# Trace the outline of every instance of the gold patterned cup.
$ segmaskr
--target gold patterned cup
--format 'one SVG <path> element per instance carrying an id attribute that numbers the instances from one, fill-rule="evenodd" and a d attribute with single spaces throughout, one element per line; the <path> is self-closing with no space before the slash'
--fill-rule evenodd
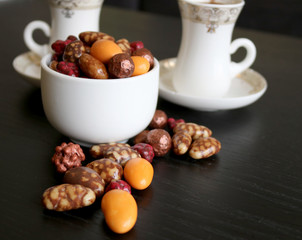
<path id="1" fill-rule="evenodd" d="M 73 35 L 77 36 L 80 32 L 87 31 L 99 31 L 99 21 L 103 0 L 48 0 L 50 10 L 51 14 L 51 28 L 47 23 L 43 21 L 38 20 L 30 22 L 25 28 L 24 33 L 24 40 L 27 47 L 33 52 L 42 57 L 47 54 L 50 50 L 50 44 L 59 39 L 64 41 L 69 35 Z M 42 30 L 46 36 L 50 38 L 49 44 L 40 45 L 34 41 L 33 36 L 33 32 L 38 29 Z"/>
<path id="2" fill-rule="evenodd" d="M 250 67 L 256 57 L 256 50 L 255 46 L 249 39 L 243 38 L 237 39 L 231 42 L 233 30 L 238 17 L 244 5 L 244 0 L 217 0 L 213 1 L 191 0 L 178 0 L 179 6 L 181 13 L 183 30 L 181 43 L 173 76 L 173 84 L 176 91 L 185 95 L 203 97 L 223 97 L 229 89 L 232 79 L 238 74 Z M 244 47 L 247 51 L 247 55 L 241 62 L 237 63 L 231 61 L 231 54 L 235 53 L 239 47 Z"/>

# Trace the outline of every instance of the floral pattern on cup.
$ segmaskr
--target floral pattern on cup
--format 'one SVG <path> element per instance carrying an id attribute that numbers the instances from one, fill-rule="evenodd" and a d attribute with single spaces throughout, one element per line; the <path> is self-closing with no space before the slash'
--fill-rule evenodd
<path id="1" fill-rule="evenodd" d="M 90 9 L 97 8 L 101 6 L 103 2 L 103 0 L 49 0 L 50 5 L 51 5 L 57 8 L 62 8 L 62 14 L 67 18 L 71 18 L 73 14 L 74 16 L 74 11 L 72 10 L 77 10 L 82 9 L 80 10 L 86 9 Z"/>
<path id="2" fill-rule="evenodd" d="M 233 6 L 221 8 L 215 7 L 215 4 L 211 7 L 204 5 L 198 5 L 185 1 L 178 1 L 181 14 L 184 18 L 188 19 L 194 22 L 205 24 L 207 28 L 209 33 L 215 33 L 216 28 L 223 24 L 230 24 L 235 23 L 241 11 L 242 6 L 236 7 Z"/>

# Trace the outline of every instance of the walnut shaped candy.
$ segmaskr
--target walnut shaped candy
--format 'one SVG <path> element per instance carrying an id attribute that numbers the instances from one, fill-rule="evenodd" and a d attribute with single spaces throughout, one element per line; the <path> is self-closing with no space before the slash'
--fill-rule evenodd
<path id="1" fill-rule="evenodd" d="M 67 144 L 67 143 L 63 142 L 60 146 L 55 147 L 55 152 L 52 158 L 52 162 L 55 164 L 56 168 L 59 173 L 63 173 L 72 168 L 81 166 L 82 164 L 81 162 L 85 160 L 85 156 L 81 147 L 77 144 L 71 143 L 71 142 Z"/>

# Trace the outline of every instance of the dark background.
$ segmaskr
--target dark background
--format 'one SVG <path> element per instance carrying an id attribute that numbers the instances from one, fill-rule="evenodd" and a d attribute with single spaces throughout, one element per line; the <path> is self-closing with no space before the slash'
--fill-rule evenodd
<path id="1" fill-rule="evenodd" d="M 302 240 L 302 139 L 300 135 L 302 131 L 302 97 L 301 93 L 302 85 L 302 39 L 273 33 L 255 31 L 239 28 L 234 29 L 234 38 L 243 37 L 251 39 L 257 47 L 257 58 L 252 68 L 263 75 L 268 83 L 268 89 L 264 96 L 255 103 L 245 108 L 227 111 L 209 112 L 201 112 L 188 109 L 160 99 L 158 108 L 164 110 L 169 116 L 204 125 L 213 130 L 214 136 L 222 142 L 223 149 L 217 156 L 203 161 L 195 161 L 170 155 L 153 161 L 155 176 L 152 186 L 144 191 L 134 193 L 139 207 L 139 218 L 134 229 L 125 235 L 119 236 L 111 232 L 106 225 L 98 203 L 90 208 L 63 213 L 43 211 L 40 200 L 42 194 L 45 189 L 60 182 L 50 160 L 56 146 L 69 140 L 53 128 L 46 119 L 43 109 L 40 90 L 27 83 L 13 69 L 12 62 L 15 57 L 28 50 L 23 42 L 23 31 L 26 24 L 33 20 L 39 19 L 50 23 L 50 15 L 47 0 L 0 0 L 0 22 L 1 26 L 0 49 L 2 58 L 0 60 L 0 170 L 0 240 L 7 240 L 128 240 L 132 239 L 147 240 L 179 239 L 184 240 L 208 239 L 219 240 Z M 107 7 L 102 10 L 100 23 L 102 31 L 118 38 L 124 37 L 132 41 L 141 39 L 159 60 L 176 56 L 181 38 L 180 18 L 135 11 L 127 11 L 122 8 Z M 247 16 L 249 11 L 249 2 L 257 0 L 248 0 L 239 20 Z M 256 11 L 251 19 L 255 20 L 261 17 Z M 149 5 L 157 1 L 148 0 Z M 157 11 L 162 9 L 167 5 L 163 5 Z M 108 5 L 110 0 L 104 0 Z"/>
<path id="2" fill-rule="evenodd" d="M 236 26 L 259 30 L 277 33 L 285 34 L 293 36 L 302 37 L 302 0 L 245 0 L 245 5 L 239 18 Z M 103 5 L 108 5 L 115 6 L 137 10 L 169 15 L 176 16 L 180 15 L 178 7 L 177 0 L 105 0 Z"/>

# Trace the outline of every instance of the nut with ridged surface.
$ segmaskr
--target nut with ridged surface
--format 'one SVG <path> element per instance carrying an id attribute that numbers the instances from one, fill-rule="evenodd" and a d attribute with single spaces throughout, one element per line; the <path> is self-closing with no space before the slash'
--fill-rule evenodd
<path id="1" fill-rule="evenodd" d="M 89 152 L 92 157 L 95 158 L 102 158 L 104 157 L 104 153 L 111 147 L 130 147 L 130 145 L 126 143 L 118 143 L 112 142 L 114 143 L 105 143 L 94 145 L 90 148 Z"/>
<path id="2" fill-rule="evenodd" d="M 187 131 L 191 136 L 193 140 L 197 139 L 200 137 L 209 137 L 212 135 L 212 131 L 208 128 L 204 126 L 193 123 L 188 123 L 180 122 L 173 128 L 173 132 L 175 133 L 179 131 Z"/>
<path id="3" fill-rule="evenodd" d="M 186 153 L 189 149 L 192 142 L 192 140 L 191 136 L 188 132 L 184 131 L 178 131 L 180 132 L 176 132 L 172 137 L 173 152 L 177 155 L 182 155 Z"/>
<path id="4" fill-rule="evenodd" d="M 123 168 L 119 163 L 114 161 L 114 160 L 106 158 L 104 158 L 97 160 L 93 161 L 86 165 L 86 167 L 88 167 L 92 169 L 98 173 L 103 180 L 104 178 L 105 184 L 111 183 L 110 182 L 113 180 L 119 180 L 122 178 L 123 174 Z"/>
<path id="5" fill-rule="evenodd" d="M 124 38 L 117 40 L 116 42 L 118 46 L 122 49 L 123 53 L 130 55 L 131 55 L 131 49 L 130 44 L 128 40 Z"/>
<path id="6" fill-rule="evenodd" d="M 190 157 L 197 159 L 207 158 L 219 152 L 221 148 L 221 143 L 216 139 L 212 137 L 204 137 L 206 138 L 201 137 L 201 138 L 195 140 L 191 145 L 189 152 Z"/>
<path id="7" fill-rule="evenodd" d="M 129 147 L 111 147 L 105 152 L 104 157 L 107 158 L 111 159 L 117 162 L 123 166 L 124 167 L 128 160 L 132 159 L 133 158 L 137 158 L 141 157 L 139 153 Z"/>
<path id="8" fill-rule="evenodd" d="M 95 202 L 96 196 L 94 192 L 90 188 L 77 184 L 62 184 L 55 186 L 51 187 L 45 190 L 42 197 L 42 203 L 46 209 L 58 211 L 64 211 L 76 209 L 88 206 Z"/>
<path id="9" fill-rule="evenodd" d="M 114 37 L 111 36 L 105 33 L 99 32 L 89 31 L 85 31 L 87 32 L 81 32 L 79 35 L 80 40 L 86 45 L 91 46 L 95 41 L 104 39 L 109 40 L 115 41 Z"/>

